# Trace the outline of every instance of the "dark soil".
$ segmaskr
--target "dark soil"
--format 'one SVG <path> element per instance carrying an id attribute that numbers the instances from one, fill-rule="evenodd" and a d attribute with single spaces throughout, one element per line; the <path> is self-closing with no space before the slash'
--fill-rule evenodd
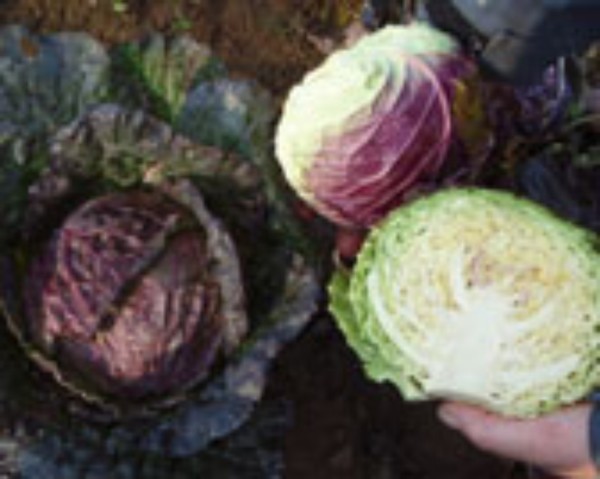
<path id="1" fill-rule="evenodd" d="M 283 353 L 277 362 L 269 389 L 269 396 L 289 399 L 293 407 L 295 420 L 287 435 L 285 446 L 286 479 L 503 479 L 523 477 L 514 466 L 476 451 L 459 436 L 443 427 L 435 417 L 435 404 L 406 404 L 393 388 L 367 381 L 357 360 L 326 316 L 313 323 L 309 330 Z M 342 30 L 355 19 L 362 0 L 133 0 L 128 2 L 113 0 L 0 0 L 0 24 L 20 23 L 42 32 L 65 30 L 86 31 L 110 45 L 139 37 L 153 30 L 171 33 L 188 32 L 201 41 L 209 43 L 234 73 L 256 79 L 275 94 L 282 95 L 305 71 L 319 62 L 323 54 L 316 48 L 314 39 L 325 35 L 340 39 Z"/>
<path id="2" fill-rule="evenodd" d="M 101 0 L 0 0 L 0 24 L 20 23 L 42 32 L 62 30 L 86 31 L 108 44 L 112 44 L 134 39 L 156 30 L 170 34 L 189 33 L 199 40 L 208 43 L 233 71 L 254 78 L 276 93 L 283 93 L 310 67 L 315 65 L 322 57 L 312 38 L 340 31 L 359 15 L 361 0 Z"/>
<path id="3" fill-rule="evenodd" d="M 518 466 L 488 456 L 474 449 L 460 436 L 444 427 L 436 418 L 436 405 L 429 403 L 406 403 L 392 386 L 375 384 L 365 378 L 358 360 L 349 349 L 329 318 L 323 317 L 314 322 L 301 338 L 281 355 L 274 370 L 270 393 L 291 399 L 294 406 L 294 425 L 288 433 L 285 446 L 286 454 L 286 479 L 515 479 L 524 477 Z"/>

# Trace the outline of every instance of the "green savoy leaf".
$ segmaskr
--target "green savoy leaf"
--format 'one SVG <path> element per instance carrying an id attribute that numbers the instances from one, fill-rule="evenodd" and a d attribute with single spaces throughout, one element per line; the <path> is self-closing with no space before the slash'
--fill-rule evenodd
<path id="1" fill-rule="evenodd" d="M 212 69 L 214 62 L 210 49 L 206 46 L 198 43 L 189 36 L 183 35 L 170 40 L 159 34 L 154 34 L 143 41 L 125 44 L 116 48 L 113 55 L 113 74 L 112 79 L 114 95 L 118 101 L 131 106 L 142 107 L 166 121 L 171 122 L 178 116 L 190 89 L 204 69 Z"/>

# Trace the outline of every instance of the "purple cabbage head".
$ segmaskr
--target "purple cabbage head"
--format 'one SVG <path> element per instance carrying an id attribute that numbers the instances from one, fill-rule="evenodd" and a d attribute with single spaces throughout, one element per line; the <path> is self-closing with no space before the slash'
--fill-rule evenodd
<path id="1" fill-rule="evenodd" d="M 232 339 L 232 327 L 231 302 L 239 302 L 240 288 L 237 258 L 227 235 L 204 211 L 196 212 L 161 192 L 141 190 L 111 194 L 91 200 L 74 211 L 55 232 L 40 254 L 32 261 L 25 282 L 25 305 L 27 326 L 33 345 L 40 350 L 61 382 L 92 395 L 113 397 L 117 399 L 137 399 L 172 394 L 187 389 L 202 380 L 221 353 L 231 350 L 238 338 Z M 234 295 L 227 291 L 232 281 L 237 284 Z M 245 324 L 237 324 L 238 332 L 244 333 Z"/>
<path id="2" fill-rule="evenodd" d="M 477 85 L 475 66 L 451 37 L 424 24 L 414 24 L 407 26 L 390 26 L 363 38 L 350 48 L 334 53 L 320 66 L 306 75 L 303 81 L 292 89 L 285 103 L 276 136 L 276 152 L 286 178 L 298 194 L 320 213 L 335 223 L 351 227 L 366 227 L 371 226 L 410 196 L 438 180 L 442 171 L 447 169 L 450 146 L 461 143 L 465 152 L 479 139 L 484 121 L 479 98 L 472 87 Z"/>

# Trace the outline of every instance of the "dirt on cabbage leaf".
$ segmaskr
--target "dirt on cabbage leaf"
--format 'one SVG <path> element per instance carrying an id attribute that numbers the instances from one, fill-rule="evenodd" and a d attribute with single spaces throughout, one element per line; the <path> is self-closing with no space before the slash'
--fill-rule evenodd
<path id="1" fill-rule="evenodd" d="M 476 450 L 457 434 L 443 427 L 435 416 L 435 403 L 406 404 L 392 387 L 376 384 L 366 379 L 357 359 L 347 346 L 329 317 L 323 315 L 294 343 L 277 360 L 270 382 L 268 396 L 291 402 L 294 418 L 284 442 L 286 479 L 510 479 L 525 478 L 523 466 L 505 462 Z M 257 80 L 274 94 L 281 96 L 310 68 L 323 58 L 318 39 L 331 38 L 334 42 L 341 39 L 343 30 L 359 17 L 362 1 L 354 0 L 6 0 L 0 0 L 0 24 L 20 23 L 37 32 L 84 31 L 110 45 L 138 38 L 156 30 L 172 34 L 188 32 L 198 40 L 209 44 L 233 74 Z"/>

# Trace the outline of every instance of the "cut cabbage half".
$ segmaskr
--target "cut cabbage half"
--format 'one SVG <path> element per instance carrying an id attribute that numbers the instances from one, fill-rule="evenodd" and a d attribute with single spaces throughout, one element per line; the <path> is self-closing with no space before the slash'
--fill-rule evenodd
<path id="1" fill-rule="evenodd" d="M 538 204 L 501 192 L 479 189 L 450 189 L 416 201 L 395 211 L 371 233 L 360 253 L 352 273 L 338 271 L 330 286 L 331 309 L 348 342 L 362 359 L 368 373 L 374 380 L 393 382 L 408 400 L 439 398 L 464 400 L 508 416 L 531 417 L 579 400 L 597 386 L 600 375 L 600 261 L 597 236 L 555 216 Z"/>

